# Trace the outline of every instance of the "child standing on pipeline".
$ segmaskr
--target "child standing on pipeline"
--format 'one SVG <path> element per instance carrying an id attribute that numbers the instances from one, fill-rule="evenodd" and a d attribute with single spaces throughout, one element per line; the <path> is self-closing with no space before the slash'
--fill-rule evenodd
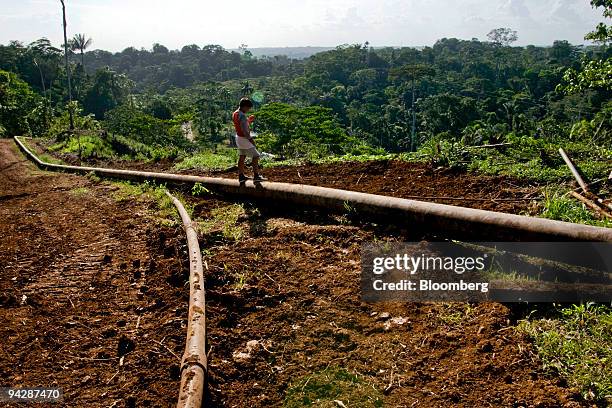
<path id="1" fill-rule="evenodd" d="M 254 174 L 253 180 L 256 182 L 266 180 L 259 172 L 259 160 L 260 154 L 257 150 L 253 139 L 251 135 L 249 126 L 255 117 L 251 116 L 248 119 L 246 115 L 253 107 L 253 102 L 246 98 L 242 98 L 239 103 L 239 107 L 233 114 L 233 121 L 236 132 L 236 144 L 239 151 L 238 170 L 239 168 L 239 180 L 241 183 L 245 182 L 250 178 L 245 175 L 245 160 L 247 156 L 252 158 L 252 163 Z"/>

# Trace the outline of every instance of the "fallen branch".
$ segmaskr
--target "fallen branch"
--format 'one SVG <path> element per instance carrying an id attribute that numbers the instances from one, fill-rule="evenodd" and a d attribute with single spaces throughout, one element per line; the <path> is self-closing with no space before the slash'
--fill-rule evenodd
<path id="1" fill-rule="evenodd" d="M 588 187 L 590 188 L 594 186 L 599 184 L 604 181 L 608 179 L 606 178 L 600 178 L 602 179 L 598 179 L 587 184 Z M 577 191 L 581 189 L 581 187 L 578 187 L 573 190 L 576 191 Z"/>
<path id="2" fill-rule="evenodd" d="M 570 194 L 577 199 L 595 211 L 599 214 L 605 217 L 612 219 L 612 214 L 609 213 L 594 202 L 588 198 L 574 191 L 571 191 Z"/>
<path id="3" fill-rule="evenodd" d="M 559 152 L 566 164 L 569 168 L 574 177 L 582 189 L 585 193 L 589 191 L 587 184 L 585 182 L 569 157 L 563 149 L 564 148 L 559 148 Z"/>

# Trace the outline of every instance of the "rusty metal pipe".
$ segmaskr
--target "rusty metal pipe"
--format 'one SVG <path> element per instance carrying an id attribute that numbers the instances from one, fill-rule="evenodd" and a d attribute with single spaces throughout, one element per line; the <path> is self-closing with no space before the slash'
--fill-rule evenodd
<path id="1" fill-rule="evenodd" d="M 508 240 L 513 241 L 597 241 L 612 242 L 612 229 L 476 209 L 336 189 L 305 185 L 272 182 L 256 183 L 248 182 L 242 185 L 236 180 L 208 177 L 87 167 L 57 165 L 41 162 L 15 137 L 21 149 L 41 167 L 52 170 L 69 171 L 84 174 L 92 172 L 101 176 L 139 181 L 151 180 L 164 183 L 185 184 L 200 183 L 210 190 L 227 194 L 295 204 L 308 207 L 312 206 L 337 211 L 346 211 L 347 206 L 365 215 L 378 217 L 383 216 L 397 224 L 406 225 L 410 227 L 426 227 L 427 231 L 449 238 L 492 241 Z"/>
<path id="2" fill-rule="evenodd" d="M 182 220 L 187 237 L 190 266 L 190 274 L 189 278 L 190 286 L 189 310 L 186 345 L 182 360 L 181 373 L 181 382 L 177 408 L 200 408 L 204 397 L 207 369 L 207 357 L 205 347 L 206 334 L 205 319 L 205 294 L 203 264 L 196 230 L 186 210 L 179 200 L 166 191 L 166 195 L 170 198 L 176 207 Z"/>

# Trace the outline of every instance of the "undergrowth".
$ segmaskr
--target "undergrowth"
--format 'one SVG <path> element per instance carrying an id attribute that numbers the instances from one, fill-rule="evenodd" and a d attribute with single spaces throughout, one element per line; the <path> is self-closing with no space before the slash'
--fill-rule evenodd
<path id="1" fill-rule="evenodd" d="M 383 407 L 383 396 L 374 386 L 369 384 L 360 376 L 350 373 L 346 370 L 338 367 L 330 367 L 323 370 L 304 377 L 291 384 L 287 391 L 283 406 L 287 408 L 310 407 L 330 408 L 347 407 Z"/>
<path id="2" fill-rule="evenodd" d="M 174 168 L 178 170 L 188 169 L 207 170 L 223 170 L 236 164 L 238 159 L 238 154 L 237 150 L 228 148 L 217 149 L 217 152 L 209 151 L 203 151 L 190 155 L 184 157 L 183 160 L 177 163 Z"/>
<path id="3" fill-rule="evenodd" d="M 571 197 L 551 189 L 545 189 L 544 193 L 543 210 L 541 214 L 542 217 L 557 220 L 575 223 L 593 225 L 607 227 L 612 227 L 612 220 L 606 219 L 597 219 L 592 211 L 583 204 Z"/>
<path id="4" fill-rule="evenodd" d="M 147 161 L 171 160 L 175 159 L 179 153 L 179 149 L 171 146 L 150 146 L 120 135 L 102 136 L 98 133 L 92 133 L 80 134 L 80 136 L 72 135 L 62 140 L 56 141 L 49 146 L 47 150 L 52 153 L 57 153 L 75 155 L 81 154 L 81 159 L 110 159 Z"/>
<path id="5" fill-rule="evenodd" d="M 178 212 L 172 201 L 166 194 L 166 190 L 165 186 L 155 184 L 149 182 L 141 183 L 119 182 L 112 182 L 118 188 L 111 197 L 120 202 L 136 199 L 141 200 L 151 201 L 155 203 L 156 207 L 155 216 L 160 219 L 162 225 L 174 225 L 181 222 Z M 188 213 L 192 213 L 193 209 L 183 200 L 178 197 L 184 205 Z"/>
<path id="6" fill-rule="evenodd" d="M 578 387 L 586 400 L 608 404 L 612 404 L 612 339 L 612 309 L 608 306 L 600 306 L 592 304 L 582 304 L 558 309 L 558 315 L 553 318 L 541 319 L 527 319 L 520 322 L 518 326 L 518 330 L 530 336 L 534 341 L 538 356 L 545 370 L 552 375 L 559 375 L 566 379 L 571 386 Z"/>

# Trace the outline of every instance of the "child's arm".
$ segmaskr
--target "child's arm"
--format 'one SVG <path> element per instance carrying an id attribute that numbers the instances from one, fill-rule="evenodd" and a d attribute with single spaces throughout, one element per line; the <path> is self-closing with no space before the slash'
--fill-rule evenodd
<path id="1" fill-rule="evenodd" d="M 241 118 L 241 125 L 243 133 L 246 139 L 252 140 L 252 138 L 250 135 L 250 130 L 249 125 L 247 119 L 245 115 L 244 114 Z"/>
<path id="2" fill-rule="evenodd" d="M 243 120 L 241 120 L 241 124 L 243 132 L 243 133 L 248 140 L 255 146 L 255 144 L 254 140 L 251 136 L 250 133 L 250 129 L 248 121 L 245 115 L 243 118 Z"/>

